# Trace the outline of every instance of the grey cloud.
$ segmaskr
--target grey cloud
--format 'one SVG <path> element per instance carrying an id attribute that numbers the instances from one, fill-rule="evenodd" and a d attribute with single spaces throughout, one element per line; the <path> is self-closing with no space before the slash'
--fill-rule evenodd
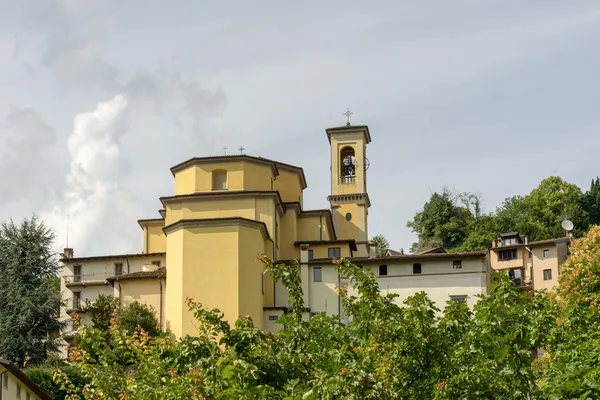
<path id="1" fill-rule="evenodd" d="M 12 105 L 8 114 L 1 128 L 5 138 L 0 154 L 0 180 L 4 189 L 0 194 L 0 204 L 18 200 L 23 202 L 23 206 L 28 205 L 33 211 L 44 204 L 48 199 L 57 195 L 62 189 L 59 176 L 61 172 L 47 156 L 45 151 L 57 143 L 57 134 L 55 129 L 44 121 L 40 113 L 30 108 L 22 108 Z"/>

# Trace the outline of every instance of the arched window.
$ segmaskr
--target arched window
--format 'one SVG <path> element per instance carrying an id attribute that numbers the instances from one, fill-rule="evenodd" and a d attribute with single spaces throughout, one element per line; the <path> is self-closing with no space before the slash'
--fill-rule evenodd
<path id="1" fill-rule="evenodd" d="M 348 146 L 349 147 L 345 147 L 341 150 L 340 157 L 341 183 L 354 183 L 355 181 L 356 165 L 355 152 L 353 148 Z"/>
<path id="2" fill-rule="evenodd" d="M 214 170 L 212 173 L 212 189 L 215 190 L 226 190 L 227 188 L 227 171 L 223 170 Z"/>

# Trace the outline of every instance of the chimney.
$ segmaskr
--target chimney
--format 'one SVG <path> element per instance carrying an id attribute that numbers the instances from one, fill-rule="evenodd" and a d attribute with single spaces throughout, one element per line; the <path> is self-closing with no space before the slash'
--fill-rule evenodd
<path id="1" fill-rule="evenodd" d="M 63 254 L 64 256 L 64 258 L 73 258 L 74 254 L 74 252 L 73 248 L 64 248 Z"/>
<path id="2" fill-rule="evenodd" d="M 497 247 L 497 243 L 496 239 L 493 239 L 492 242 L 492 248 L 493 248 Z"/>
<path id="3" fill-rule="evenodd" d="M 404 249 L 402 248 L 401 247 L 400 252 L 403 256 L 404 254 Z"/>

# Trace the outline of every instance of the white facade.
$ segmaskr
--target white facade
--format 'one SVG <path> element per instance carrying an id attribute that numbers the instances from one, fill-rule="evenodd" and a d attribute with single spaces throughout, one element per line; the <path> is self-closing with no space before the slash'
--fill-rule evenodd
<path id="1" fill-rule="evenodd" d="M 74 328 L 69 313 L 74 312 L 79 312 L 88 299 L 92 303 L 101 295 L 114 295 L 114 287 L 107 279 L 116 275 L 137 272 L 141 272 L 144 265 L 154 264 L 165 265 L 165 253 L 155 253 L 153 254 L 139 254 L 75 258 L 64 258 L 61 273 L 61 296 L 64 303 L 61 307 L 60 320 L 69 322 L 62 333 L 63 335 L 73 333 Z M 79 313 L 85 324 L 90 322 L 84 313 Z"/>
<path id="2" fill-rule="evenodd" d="M 352 259 L 353 263 L 360 266 L 365 270 L 370 270 L 377 278 L 382 294 L 397 294 L 396 303 L 401 306 L 408 297 L 424 291 L 437 308 L 443 311 L 449 301 L 465 301 L 471 309 L 479 299 L 477 295 L 484 295 L 488 293 L 491 271 L 486 252 L 471 253 L 408 255 Z M 337 288 L 343 285 L 348 285 L 348 295 L 356 295 L 347 278 L 339 276 L 335 265 L 329 262 L 319 261 L 307 261 L 306 257 L 302 257 L 301 271 L 305 303 L 312 313 L 323 312 L 330 316 L 341 315 L 342 320 L 347 322 L 341 304 Z M 265 319 L 269 319 L 265 324 L 266 330 L 277 330 L 279 326 L 274 319 L 283 313 L 283 308 L 287 306 L 287 293 L 282 286 L 276 284 L 276 306 L 266 312 Z"/>

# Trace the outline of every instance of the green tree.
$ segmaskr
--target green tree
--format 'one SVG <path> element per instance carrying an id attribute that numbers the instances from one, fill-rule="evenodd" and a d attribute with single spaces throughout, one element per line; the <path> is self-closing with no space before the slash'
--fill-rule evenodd
<path id="1" fill-rule="evenodd" d="M 111 295 L 106 295 L 100 294 L 94 302 L 86 301 L 83 310 L 90 318 L 94 327 L 106 331 L 110 327 L 111 319 L 115 317 L 118 309 L 118 299 Z"/>
<path id="2" fill-rule="evenodd" d="M 152 336 L 157 336 L 160 332 L 159 323 L 157 319 L 155 311 L 150 307 L 137 301 L 136 301 L 119 310 L 118 315 L 121 321 L 122 326 L 127 332 L 132 333 L 137 329 L 140 328 Z"/>
<path id="3" fill-rule="evenodd" d="M 413 230 L 417 235 L 419 242 L 410 249 L 412 251 L 425 249 L 435 243 L 448 249 L 452 249 L 461 245 L 467 236 L 470 223 L 474 218 L 468 208 L 457 205 L 457 199 L 459 196 L 445 188 L 442 193 L 433 193 L 429 201 L 424 205 L 423 210 L 419 212 L 414 216 L 413 220 L 408 222 L 407 226 Z"/>
<path id="4" fill-rule="evenodd" d="M 384 236 L 380 234 L 373 237 L 372 241 L 375 245 L 375 253 L 377 257 L 381 257 L 385 256 L 389 248 L 389 243 L 385 237 L 386 236 Z"/>
<path id="5" fill-rule="evenodd" d="M 53 334 L 59 331 L 62 325 L 59 321 L 60 294 L 56 289 L 56 277 L 60 269 L 52 248 L 54 233 L 34 216 L 17 225 L 12 221 L 2 223 L 0 227 L 0 287 L 0 355 L 21 366 L 43 362 L 49 354 L 57 349 Z"/>
<path id="6" fill-rule="evenodd" d="M 600 178 L 597 177 L 596 179 L 592 181 L 590 188 L 583 196 L 581 200 L 581 205 L 582 209 L 588 213 L 589 217 L 589 223 L 595 225 L 600 224 Z"/>

